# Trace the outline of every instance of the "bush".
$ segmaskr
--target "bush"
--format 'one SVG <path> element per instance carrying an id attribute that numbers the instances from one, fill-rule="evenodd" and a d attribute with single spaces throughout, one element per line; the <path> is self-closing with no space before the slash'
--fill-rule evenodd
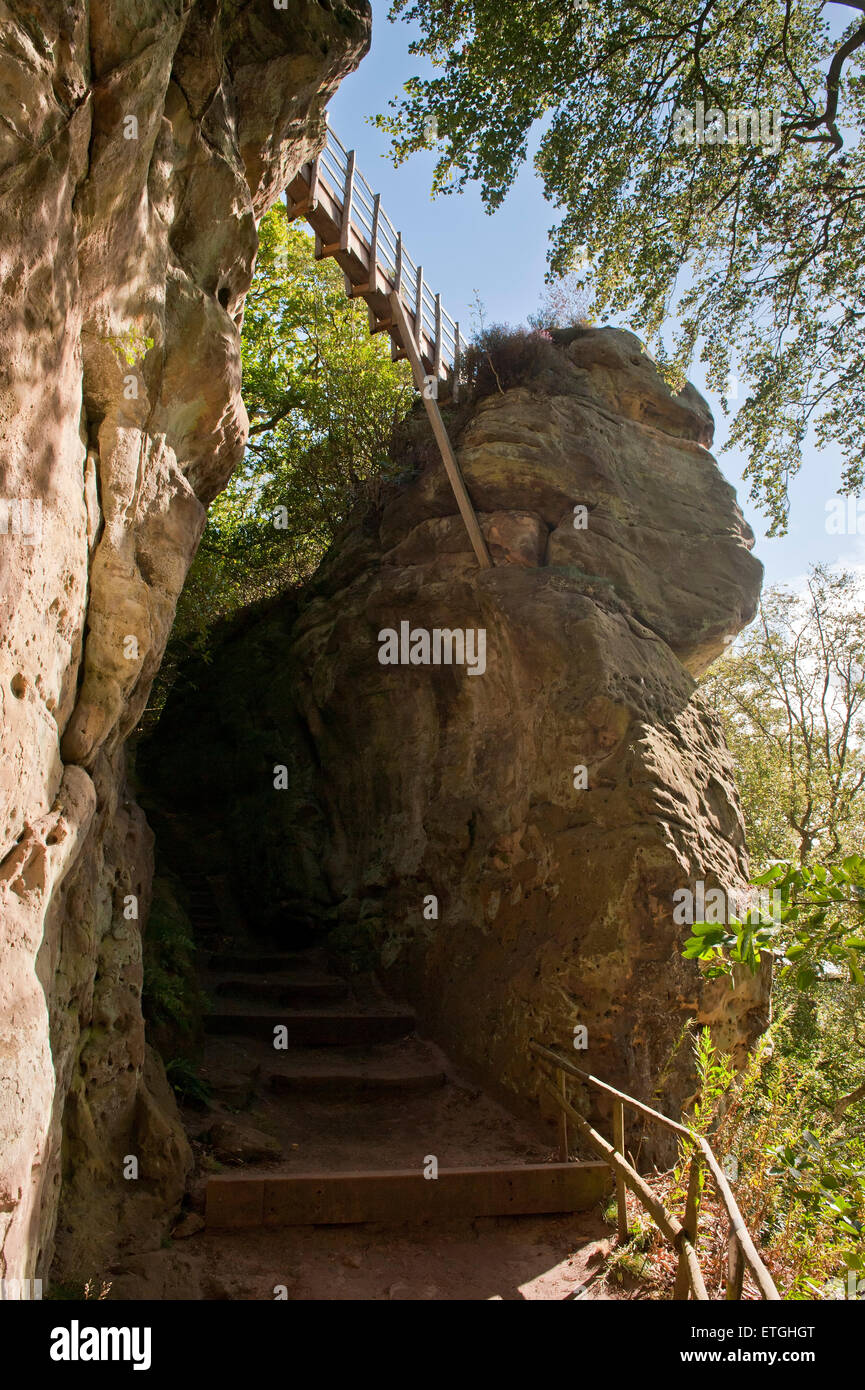
<path id="1" fill-rule="evenodd" d="M 550 333 L 542 329 L 513 328 L 508 325 L 498 324 L 484 328 L 466 351 L 463 362 L 463 378 L 469 395 L 475 399 L 529 384 L 540 385 L 553 392 L 567 390 L 573 381 L 572 369 L 565 354 L 556 346 Z"/>
<path id="2" fill-rule="evenodd" d="M 164 1056 L 193 1049 L 198 1043 L 205 1003 L 198 984 L 194 967 L 195 946 L 190 922 L 169 879 L 157 876 L 153 883 L 153 898 L 143 942 L 144 984 L 142 1002 L 150 1040 Z"/>

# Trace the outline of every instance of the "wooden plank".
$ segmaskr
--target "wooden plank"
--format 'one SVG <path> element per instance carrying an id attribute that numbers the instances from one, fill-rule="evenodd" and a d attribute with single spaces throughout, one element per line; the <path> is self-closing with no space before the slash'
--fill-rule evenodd
<path id="1" fill-rule="evenodd" d="M 320 150 L 314 158 L 312 163 L 309 184 L 309 190 L 307 208 L 307 212 L 314 212 L 318 205 L 318 192 L 320 169 Z"/>
<path id="2" fill-rule="evenodd" d="M 617 1218 L 617 1235 L 620 1243 L 625 1243 L 628 1238 L 628 1224 L 626 1194 L 624 1179 L 621 1172 L 616 1172 Z M 624 1158 L 625 1154 L 625 1142 L 624 1107 L 621 1101 L 613 1101 L 613 1118 L 614 1146 L 617 1152 Z"/>
<path id="3" fill-rule="evenodd" d="M 458 402 L 459 392 L 461 361 L 460 330 L 458 321 L 455 324 L 455 341 L 452 386 L 451 396 L 454 403 Z"/>
<path id="4" fill-rule="evenodd" d="M 689 1238 L 696 1248 L 701 1170 L 701 1155 L 699 1151 L 694 1151 L 690 1164 L 686 1203 L 683 1226 Z M 690 1284 L 686 1262 L 680 1251 L 673 1298 L 679 1301 L 687 1301 Z"/>
<path id="5" fill-rule="evenodd" d="M 433 370 L 437 379 L 441 379 L 442 369 L 442 319 L 441 296 L 438 292 L 435 297 L 435 344 Z"/>
<path id="6" fill-rule="evenodd" d="M 584 1136 L 605 1159 L 615 1173 L 621 1173 L 627 1186 L 638 1198 L 655 1223 L 674 1248 L 683 1252 L 687 1261 L 689 1276 L 695 1299 L 708 1302 L 708 1296 L 693 1246 L 682 1225 L 674 1215 L 667 1210 L 633 1167 L 608 1144 L 569 1103 L 563 1100 L 557 1088 L 546 1078 L 541 1083 L 544 1089 L 561 1105 L 565 1107 L 570 1118 Z"/>
<path id="7" fill-rule="evenodd" d="M 402 237 L 399 231 L 397 237 L 395 277 L 395 283 L 394 288 L 401 301 L 402 293 L 403 258 Z"/>
<path id="8" fill-rule="evenodd" d="M 567 1115 L 563 1109 L 560 1109 L 560 1161 L 566 1163 L 569 1158 L 569 1145 Z M 566 1099 L 566 1077 L 562 1072 L 560 1077 L 562 1094 Z"/>
<path id="9" fill-rule="evenodd" d="M 340 233 L 339 250 L 348 251 L 352 217 L 352 208 L 355 174 L 355 163 L 356 155 L 355 150 L 348 151 Z"/>
<path id="10" fill-rule="evenodd" d="M 449 440 L 437 403 L 425 390 L 425 374 L 422 361 L 411 333 L 404 308 L 398 294 L 394 290 L 389 297 L 392 315 L 399 328 L 399 336 L 411 363 L 415 384 L 422 396 L 462 518 L 481 568 L 492 568 L 492 561 L 482 534 L 455 455 Z"/>
<path id="11" fill-rule="evenodd" d="M 423 269 L 420 265 L 417 270 L 416 281 L 416 306 L 415 329 L 415 341 L 420 352 L 421 347 L 423 330 L 423 306 L 422 302 L 423 288 Z"/>
<path id="12" fill-rule="evenodd" d="M 232 1182 L 215 1185 L 211 1190 L 209 1183 L 206 1193 L 206 1220 L 208 1225 L 223 1229 L 256 1228 L 264 1224 L 264 1189 L 260 1178 L 232 1175 Z"/>
<path id="13" fill-rule="evenodd" d="M 372 231 L 370 249 L 370 262 L 368 282 L 368 286 L 371 293 L 377 293 L 379 288 L 378 265 L 378 243 L 380 208 L 380 194 L 374 194 Z"/>
<path id="14" fill-rule="evenodd" d="M 762 1297 L 770 1301 L 781 1301 L 781 1296 L 760 1257 L 744 1222 L 728 1182 L 707 1141 L 700 1135 L 578 1067 L 563 1055 L 532 1040 L 528 1047 L 537 1055 L 614 1097 L 621 1099 L 629 1106 L 670 1130 L 685 1136 L 700 1149 L 734 1229 L 740 1240 L 745 1260 L 759 1287 Z"/>
<path id="15" fill-rule="evenodd" d="M 259 1224 L 271 1227 L 319 1224 L 353 1224 L 373 1221 L 399 1223 L 451 1218 L 566 1213 L 591 1209 L 610 1191 L 611 1179 L 605 1164 L 587 1163 L 515 1165 L 456 1169 L 439 1168 L 437 1178 L 425 1178 L 421 1166 L 410 1170 L 292 1174 L 239 1179 L 236 1175 L 222 1175 L 209 1179 L 206 1196 L 206 1227 L 221 1230 Z M 233 1189 L 243 1184 L 244 1191 L 236 1196 Z"/>
<path id="16" fill-rule="evenodd" d="M 743 1287 L 745 1263 L 741 1243 L 736 1233 L 732 1229 L 728 1240 L 727 1261 L 726 1300 L 731 1301 L 741 1300 Z"/>

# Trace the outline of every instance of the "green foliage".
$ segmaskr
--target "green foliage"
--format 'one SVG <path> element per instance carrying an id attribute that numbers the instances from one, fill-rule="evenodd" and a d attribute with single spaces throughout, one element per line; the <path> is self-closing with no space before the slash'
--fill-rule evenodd
<path id="1" fill-rule="evenodd" d="M 563 354 L 555 346 L 548 331 L 541 329 L 529 329 L 502 324 L 482 326 L 465 353 L 463 363 L 463 377 L 471 397 L 476 398 L 506 391 L 516 386 L 540 387 L 554 392 L 572 386 L 573 378 Z"/>
<path id="2" fill-rule="evenodd" d="M 704 694 L 721 719 L 735 760 L 752 858 L 763 868 L 775 859 L 805 862 L 815 857 L 835 860 L 865 844 L 865 588 L 853 573 L 812 566 L 802 595 L 778 585 L 763 596 L 756 621 L 710 672 L 703 685 Z"/>
<path id="3" fill-rule="evenodd" d="M 780 910 L 774 922 L 756 906 L 749 909 L 740 920 L 731 915 L 726 924 L 698 922 L 683 949 L 683 957 L 705 962 L 708 977 L 728 975 L 733 983 L 733 967 L 740 964 L 755 974 L 760 967 L 761 951 L 771 952 L 782 962 L 781 977 L 793 973 L 796 985 L 805 990 L 845 968 L 853 985 L 865 985 L 862 966 L 865 952 L 865 857 L 854 853 L 835 865 L 798 866 L 791 863 L 777 863 L 753 880 L 756 886 L 778 890 Z"/>
<path id="4" fill-rule="evenodd" d="M 243 396 L 250 422 L 248 448 L 241 464 L 210 508 L 206 528 L 179 602 L 170 644 L 151 701 L 146 727 L 154 724 L 181 661 L 193 652 L 208 660 L 210 632 L 217 621 L 267 596 L 299 584 L 312 574 L 357 499 L 373 491 L 378 479 L 390 472 L 389 445 L 394 426 L 406 416 L 414 397 L 408 363 L 391 363 L 388 335 L 369 336 L 366 305 L 346 297 L 342 273 L 332 259 L 315 261 L 312 240 L 278 203 L 262 219 L 256 272 L 246 303 L 242 334 Z"/>
<path id="5" fill-rule="evenodd" d="M 145 1016 L 154 1029 L 158 1045 L 170 1036 L 174 1041 L 192 1037 L 198 1027 L 204 1004 L 197 982 L 194 967 L 195 946 L 190 922 L 176 895 L 173 885 L 166 877 L 156 877 L 153 882 L 153 898 L 143 942 L 144 983 L 142 1001 Z"/>
<path id="6" fill-rule="evenodd" d="M 778 912 L 762 917 L 758 906 L 723 924 L 696 922 L 683 954 L 700 961 L 707 974 L 735 979 L 734 968 L 756 971 L 762 952 L 772 953 L 775 1024 L 719 1106 L 719 1140 L 735 1153 L 741 1171 L 736 1193 L 746 1219 L 776 1263 L 772 1268 L 790 1298 L 827 1297 L 827 1282 L 846 1270 L 865 1270 L 865 1083 L 862 1078 L 865 1047 L 865 857 L 863 853 L 865 614 L 861 586 L 853 576 L 813 568 L 803 597 L 778 589 L 765 596 L 757 621 L 707 678 L 704 690 L 722 721 L 734 757 L 755 866 L 754 887 L 777 896 Z"/>
<path id="7" fill-rule="evenodd" d="M 785 983 L 776 991 L 781 1007 L 769 1033 L 763 1037 L 747 1065 L 714 1100 L 714 1112 L 706 1126 L 715 1153 L 735 1155 L 738 1172 L 731 1184 L 747 1225 L 754 1234 L 786 1298 L 827 1298 L 831 1281 L 863 1266 L 863 1219 L 865 1215 L 865 1135 L 861 1100 L 841 1110 L 837 1098 L 839 1085 L 847 1088 L 856 1072 L 856 1060 L 844 1043 L 862 1016 L 862 999 L 847 986 L 835 981 L 813 1003 Z"/>
<path id="8" fill-rule="evenodd" d="M 861 384 L 865 370 L 865 264 L 860 251 L 865 231 L 865 149 L 863 145 L 865 20 L 855 4 L 844 33 L 833 32 L 821 0 L 782 5 L 773 0 L 713 0 L 683 7 L 680 0 L 581 5 L 545 0 L 503 5 L 497 0 L 393 0 L 391 18 L 402 16 L 421 32 L 410 48 L 438 69 L 430 78 L 413 77 L 378 125 L 391 134 L 396 165 L 420 149 L 437 148 L 433 191 L 454 193 L 476 178 L 488 211 L 499 208 L 525 160 L 534 129 L 540 133 L 535 165 L 548 200 L 563 213 L 551 239 L 553 272 L 566 275 L 585 247 L 596 312 L 622 313 L 650 338 L 672 382 L 679 382 L 698 347 L 712 386 L 726 396 L 733 367 L 751 383 L 733 424 L 731 442 L 747 452 L 752 495 L 771 519 L 773 535 L 786 529 L 789 480 L 800 468 L 802 440 L 813 423 L 819 442 L 837 441 L 845 458 L 844 488 L 859 491 L 864 471 Z M 679 141 L 681 112 L 695 113 L 697 102 L 724 115 L 737 140 L 698 144 Z M 739 114 L 753 110 L 778 121 L 770 140 L 752 142 Z M 668 356 L 660 335 L 677 293 L 680 332 Z"/>
<path id="9" fill-rule="evenodd" d="M 805 990 L 843 969 L 856 987 L 865 984 L 862 953 L 865 948 L 865 863 L 860 852 L 865 818 L 865 593 L 854 575 L 813 566 L 803 597 L 778 587 L 763 598 L 758 617 L 739 644 L 711 672 L 703 689 L 721 718 L 736 761 L 752 853 L 762 872 L 754 876 L 754 885 L 778 896 L 777 920 L 765 920 L 757 907 L 724 924 L 697 922 L 684 949 L 685 956 L 703 962 L 709 975 L 731 974 L 734 964 L 757 970 L 761 951 L 773 952 L 785 978 L 791 973 L 798 987 Z"/>
<path id="10" fill-rule="evenodd" d="M 210 1085 L 199 1075 L 198 1070 L 188 1058 L 178 1057 L 168 1061 L 165 1066 L 167 1079 L 178 1097 L 184 1103 L 204 1107 L 209 1103 L 212 1094 Z"/>

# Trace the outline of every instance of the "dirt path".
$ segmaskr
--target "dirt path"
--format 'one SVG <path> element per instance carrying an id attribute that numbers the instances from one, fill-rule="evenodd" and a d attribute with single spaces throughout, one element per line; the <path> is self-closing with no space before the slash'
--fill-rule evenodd
<path id="1" fill-rule="evenodd" d="M 201 1075 L 212 1091 L 209 1106 L 183 1112 L 198 1163 L 187 1209 L 168 1248 L 133 1257 L 113 1273 L 111 1298 L 349 1300 L 562 1299 L 608 1297 L 599 1275 L 611 1236 L 594 1197 L 590 1209 L 570 1213 L 530 1214 L 477 1215 L 473 1205 L 452 1214 L 454 1185 L 431 1192 L 422 1172 L 434 1155 L 445 1186 L 454 1172 L 482 1173 L 482 1203 L 500 1212 L 522 1210 L 511 1189 L 529 1167 L 536 1173 L 542 1201 L 559 1155 L 487 1095 L 461 1077 L 441 1050 L 416 1035 L 412 1013 L 388 998 L 372 977 L 346 979 L 332 970 L 322 947 L 280 956 L 249 941 L 225 941 L 202 884 L 195 887 L 201 982 L 212 1003 Z M 349 1224 L 310 1224 L 314 1215 L 302 1213 L 303 1224 L 214 1229 L 223 1207 L 216 1204 L 239 1190 L 231 1175 L 288 1185 L 301 1174 L 312 1176 L 315 1188 L 327 1192 L 348 1173 L 374 1179 L 388 1204 L 391 1180 L 409 1181 L 410 1219 L 391 1224 L 348 1217 Z"/>

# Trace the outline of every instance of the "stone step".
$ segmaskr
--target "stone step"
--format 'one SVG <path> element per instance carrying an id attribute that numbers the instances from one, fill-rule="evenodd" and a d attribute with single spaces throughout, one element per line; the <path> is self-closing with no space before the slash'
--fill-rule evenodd
<path id="1" fill-rule="evenodd" d="M 326 1100 L 364 1100 L 396 1095 L 425 1093 L 440 1088 L 447 1083 L 447 1074 L 433 1057 L 425 1061 L 415 1057 L 388 1056 L 383 1048 L 378 1057 L 371 1048 L 371 1055 L 354 1058 L 350 1055 L 330 1058 L 302 1052 L 289 1056 L 275 1055 L 277 1061 L 262 1068 L 263 1079 L 276 1094 L 309 1095 Z"/>
<path id="2" fill-rule="evenodd" d="M 232 975 L 210 985 L 210 992 L 221 998 L 229 998 L 239 1001 L 245 999 L 267 1001 L 273 1004 L 292 1007 L 307 1004 L 334 1002 L 346 999 L 350 994 L 346 981 L 338 977 L 304 978 L 300 976 L 269 980 L 256 975 Z"/>
<path id="3" fill-rule="evenodd" d="M 612 1173 L 605 1163 L 575 1162 L 451 1169 L 440 1169 L 436 1179 L 425 1178 L 420 1168 L 407 1170 L 250 1176 L 227 1174 L 209 1177 L 206 1192 L 206 1224 L 209 1229 L 224 1229 L 374 1222 L 401 1223 L 469 1217 L 533 1215 L 584 1211 L 598 1204 L 612 1189 Z"/>
<path id="4" fill-rule="evenodd" d="M 213 971 L 239 973 L 243 975 L 256 974 L 274 975 L 288 971 L 322 970 L 327 961 L 323 952 L 261 953 L 225 950 L 211 953 L 208 962 L 209 969 Z"/>
<path id="5" fill-rule="evenodd" d="M 350 1046 L 392 1041 L 405 1036 L 414 1030 L 416 1021 L 412 1014 L 384 1012 L 357 1013 L 316 1011 L 281 1012 L 257 1011 L 249 1006 L 238 1005 L 236 1009 L 229 1008 L 207 1015 L 204 1028 L 208 1034 L 249 1036 L 272 1043 L 275 1028 L 285 1026 L 287 1043 L 295 1046 Z"/>

